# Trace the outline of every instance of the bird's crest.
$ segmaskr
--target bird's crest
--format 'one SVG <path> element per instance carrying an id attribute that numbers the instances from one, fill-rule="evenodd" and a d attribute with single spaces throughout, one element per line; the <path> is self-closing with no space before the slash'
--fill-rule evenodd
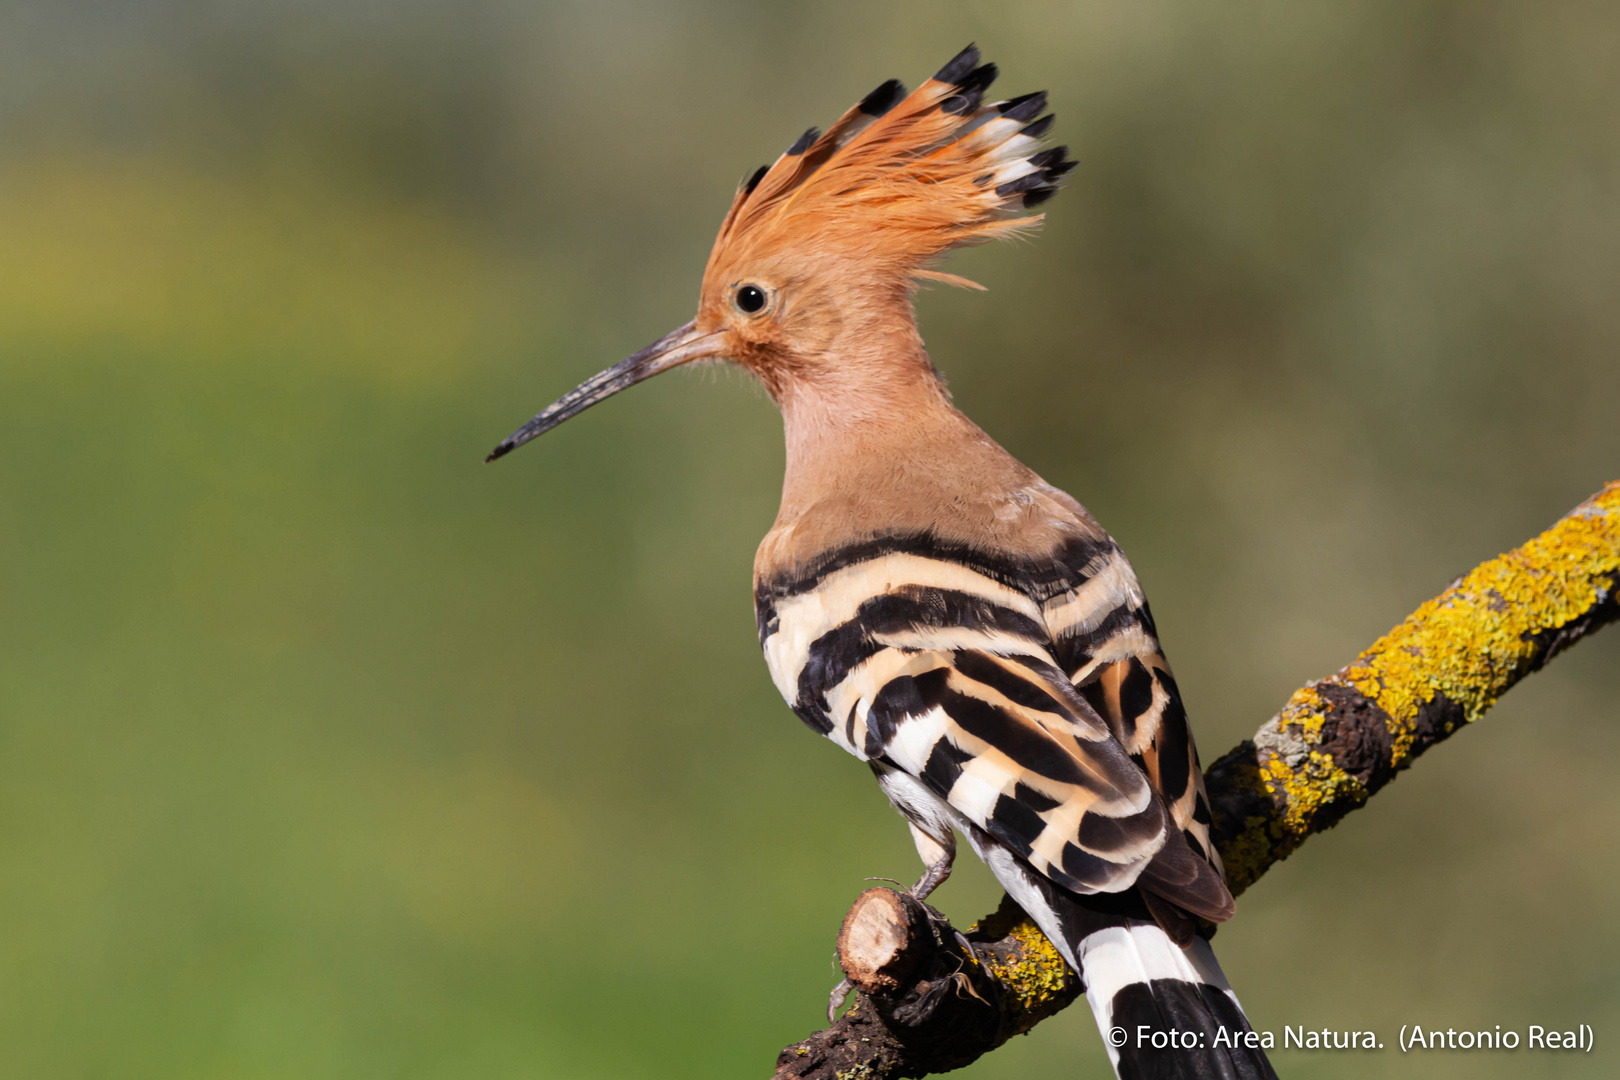
<path id="1" fill-rule="evenodd" d="M 1017 216 L 1051 197 L 1074 163 L 1065 159 L 1066 147 L 1041 148 L 1054 117 L 1041 115 L 1046 103 L 1045 91 L 987 104 L 982 98 L 998 73 L 995 64 L 981 64 L 978 48 L 970 45 L 908 96 L 898 80 L 885 81 L 822 133 L 810 128 L 772 165 L 758 169 L 739 189 L 717 237 L 709 262 L 710 274 L 759 254 L 813 244 L 819 254 L 861 263 L 866 269 L 970 285 L 966 280 L 929 269 L 931 261 L 951 248 L 1014 234 L 1034 226 L 1041 216 Z"/>

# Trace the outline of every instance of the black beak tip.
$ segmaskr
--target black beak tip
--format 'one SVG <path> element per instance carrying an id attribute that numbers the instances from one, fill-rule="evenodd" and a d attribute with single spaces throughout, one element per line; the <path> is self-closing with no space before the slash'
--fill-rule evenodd
<path id="1" fill-rule="evenodd" d="M 513 444 L 504 442 L 494 449 L 484 460 L 486 464 L 493 462 L 509 453 L 513 448 Z"/>

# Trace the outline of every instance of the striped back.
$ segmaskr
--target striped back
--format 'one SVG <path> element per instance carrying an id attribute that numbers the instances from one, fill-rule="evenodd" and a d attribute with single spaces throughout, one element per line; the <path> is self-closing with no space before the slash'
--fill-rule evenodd
<path id="1" fill-rule="evenodd" d="M 856 756 L 904 770 L 966 818 L 1014 850 L 1042 875 L 1078 893 L 1113 892 L 1132 886 L 1171 842 L 1177 856 L 1185 852 L 1181 828 L 1156 792 L 1154 738 L 1172 712 L 1186 725 L 1155 638 L 1134 574 L 1112 539 L 1073 539 L 1043 559 L 1000 557 L 921 532 L 870 539 L 825 551 L 791 571 L 760 577 L 755 590 L 762 648 L 779 689 L 803 721 Z M 1194 896 L 1187 909 L 1220 914 L 1231 900 Z M 1128 678 L 1104 680 L 1127 651 Z M 1106 718 L 1120 708 L 1137 709 L 1121 724 Z M 1151 672 L 1145 699 L 1136 669 Z M 1078 672 L 1091 681 L 1078 689 L 1070 677 Z"/>

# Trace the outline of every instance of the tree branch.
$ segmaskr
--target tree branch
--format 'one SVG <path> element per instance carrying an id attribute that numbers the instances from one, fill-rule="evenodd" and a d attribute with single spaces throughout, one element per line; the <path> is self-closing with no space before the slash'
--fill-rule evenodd
<path id="1" fill-rule="evenodd" d="M 1480 565 L 1423 606 L 1338 673 L 1296 691 L 1280 713 L 1205 772 L 1220 847 L 1234 894 L 1241 892 L 1313 834 L 1330 827 L 1362 804 L 1423 752 L 1482 715 L 1511 687 L 1571 644 L 1620 616 L 1620 489 L 1619 480 L 1587 500 L 1545 533 L 1519 548 Z"/>
<path id="2" fill-rule="evenodd" d="M 1297 690 L 1277 716 L 1207 769 L 1205 778 L 1215 822 L 1214 836 L 1236 895 L 1316 833 L 1336 825 L 1428 749 L 1484 714 L 1508 689 L 1584 636 L 1620 617 L 1620 481 L 1615 481 L 1526 545 L 1485 563 L 1456 581 L 1335 674 Z M 1080 993 L 1078 978 L 1011 899 L 966 932 L 973 954 L 966 953 L 941 915 L 889 890 L 871 890 L 856 901 L 846 928 L 865 907 L 891 920 L 882 957 L 856 956 L 864 946 L 840 934 L 840 963 L 859 986 L 857 1004 L 832 1026 L 784 1049 L 777 1062 L 776 1080 L 881 1080 L 928 1075 L 965 1065 L 1070 1004 Z"/>

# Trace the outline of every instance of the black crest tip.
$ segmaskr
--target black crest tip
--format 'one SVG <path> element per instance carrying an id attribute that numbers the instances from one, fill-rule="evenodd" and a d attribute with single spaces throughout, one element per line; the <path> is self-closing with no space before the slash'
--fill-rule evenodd
<path id="1" fill-rule="evenodd" d="M 1032 172 L 1000 185 L 995 189 L 997 196 L 1007 198 L 1017 194 L 1026 193 L 1046 184 L 1047 180 L 1041 172 Z"/>
<path id="2" fill-rule="evenodd" d="M 744 186 L 744 197 L 752 194 L 769 170 L 769 165 L 762 165 L 749 177 Z"/>
<path id="3" fill-rule="evenodd" d="M 946 115 L 972 115 L 980 106 L 985 89 L 993 82 L 999 72 L 996 65 L 992 63 L 973 69 L 956 84 L 958 92 L 941 102 L 940 108 Z"/>
<path id="4" fill-rule="evenodd" d="M 971 43 L 937 71 L 933 78 L 938 81 L 957 84 L 970 72 L 979 65 L 980 53 L 976 45 Z"/>
<path id="5" fill-rule="evenodd" d="M 1045 106 L 1047 98 L 1047 91 L 1038 91 L 1004 101 L 997 106 L 1002 116 L 1010 120 L 1026 122 L 1035 118 Z"/>
<path id="6" fill-rule="evenodd" d="M 994 82 L 999 75 L 999 68 L 995 63 L 991 62 L 975 68 L 962 78 L 957 84 L 961 90 L 965 92 L 978 91 L 982 93 Z"/>
<path id="7" fill-rule="evenodd" d="M 786 153 L 791 156 L 797 156 L 809 149 L 820 135 L 820 130 L 815 127 L 810 127 L 789 147 Z"/>
<path id="8" fill-rule="evenodd" d="M 1067 146 L 1060 145 L 1042 151 L 1028 158 L 1030 164 L 1038 168 L 1045 168 L 1062 162 L 1067 152 Z"/>
<path id="9" fill-rule="evenodd" d="M 859 110 L 866 115 L 877 117 L 885 114 L 904 98 L 906 91 L 904 85 L 897 79 L 889 79 L 865 96 L 858 105 Z"/>
<path id="10" fill-rule="evenodd" d="M 1021 130 L 1019 134 L 1035 139 L 1042 138 L 1049 132 L 1055 121 L 1055 115 L 1050 114 L 1031 123 Z"/>

